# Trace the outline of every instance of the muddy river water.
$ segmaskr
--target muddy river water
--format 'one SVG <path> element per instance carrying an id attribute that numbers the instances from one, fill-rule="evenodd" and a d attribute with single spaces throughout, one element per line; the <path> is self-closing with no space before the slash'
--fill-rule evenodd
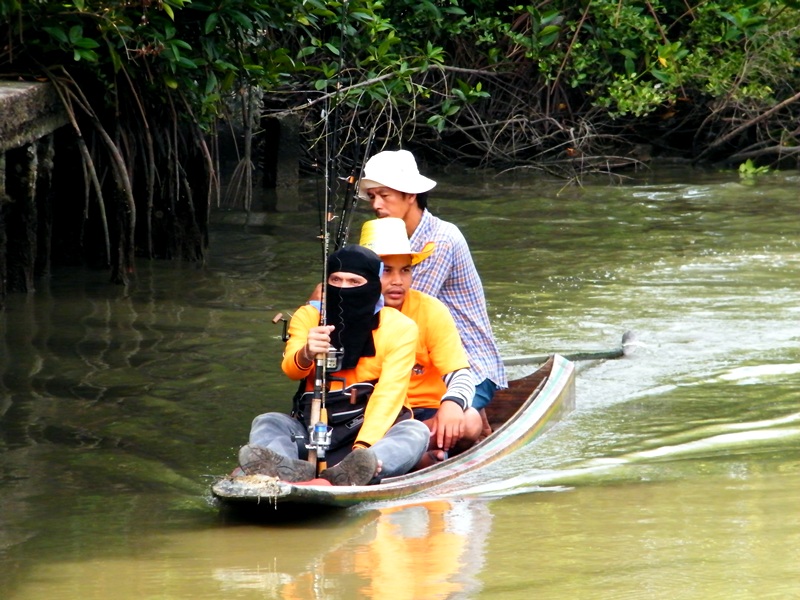
<path id="1" fill-rule="evenodd" d="M 280 327 L 270 321 L 303 301 L 318 276 L 317 215 L 312 211 L 270 215 L 266 227 L 214 226 L 209 265 L 140 262 L 137 284 L 126 290 L 107 284 L 107 273 L 60 269 L 31 296 L 10 296 L 0 322 L 0 597 L 10 600 L 345 598 L 609 598 L 732 599 L 800 597 L 800 223 L 800 174 L 785 172 L 742 181 L 737 172 L 701 172 L 686 168 L 634 174 L 622 181 L 595 179 L 578 188 L 534 177 L 441 175 L 430 205 L 436 214 L 459 225 L 470 243 L 485 286 L 496 338 L 504 355 L 601 350 L 617 347 L 626 331 L 637 332 L 627 358 L 579 363 L 576 410 L 537 442 L 486 472 L 477 472 L 409 505 L 380 504 L 298 520 L 242 521 L 220 512 L 207 493 L 213 478 L 229 471 L 256 413 L 285 409 L 295 386 L 280 373 Z"/>

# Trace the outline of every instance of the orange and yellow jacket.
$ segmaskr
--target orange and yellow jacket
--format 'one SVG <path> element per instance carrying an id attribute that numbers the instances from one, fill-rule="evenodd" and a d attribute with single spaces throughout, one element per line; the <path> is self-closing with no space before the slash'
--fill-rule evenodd
<path id="1" fill-rule="evenodd" d="M 331 375 L 345 379 L 345 387 L 360 382 L 377 380 L 365 412 L 364 421 L 353 447 L 369 447 L 382 438 L 393 424 L 404 406 L 409 408 L 408 395 L 410 375 L 415 362 L 415 352 L 418 340 L 418 327 L 414 321 L 392 308 L 385 307 L 380 310 L 380 324 L 373 333 L 376 355 L 372 357 L 362 357 L 355 368 L 343 370 Z M 306 390 L 313 390 L 315 365 L 303 370 L 298 363 L 298 355 L 306 344 L 309 330 L 319 324 L 319 311 L 311 305 L 304 305 L 296 311 L 290 322 L 288 332 L 290 337 L 286 344 L 281 368 L 287 376 L 296 380 L 306 379 Z"/>

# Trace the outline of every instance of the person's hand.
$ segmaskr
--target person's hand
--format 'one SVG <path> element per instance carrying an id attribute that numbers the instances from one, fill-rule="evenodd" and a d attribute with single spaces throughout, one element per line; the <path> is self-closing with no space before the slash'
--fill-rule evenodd
<path id="1" fill-rule="evenodd" d="M 312 363 L 317 355 L 327 353 L 330 346 L 330 334 L 334 329 L 334 325 L 326 325 L 324 326 L 317 326 L 310 329 L 308 335 L 306 344 L 303 350 L 304 357 Z"/>
<path id="2" fill-rule="evenodd" d="M 464 414 L 461 406 L 454 402 L 450 401 L 443 401 L 433 419 L 433 425 L 431 429 L 432 435 L 435 439 L 435 447 L 443 450 L 447 453 L 460 440 L 464 432 Z"/>

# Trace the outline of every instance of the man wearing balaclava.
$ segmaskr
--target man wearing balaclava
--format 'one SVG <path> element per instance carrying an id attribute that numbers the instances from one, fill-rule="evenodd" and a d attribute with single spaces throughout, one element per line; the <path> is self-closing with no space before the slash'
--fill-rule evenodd
<path id="1" fill-rule="evenodd" d="M 291 320 L 281 369 L 292 379 L 306 381 L 305 388 L 309 393 L 314 389 L 315 357 L 328 351 L 330 345 L 342 351 L 342 368 L 330 374 L 329 380 L 336 384 L 332 389 L 351 386 L 362 382 L 372 390 L 361 413 L 353 417 L 349 414 L 363 404 L 348 406 L 345 400 L 341 409 L 336 402 L 328 404 L 329 424 L 334 427 L 334 441 L 327 455 L 328 468 L 319 475 L 335 485 L 362 485 L 376 481 L 378 472 L 381 478 L 404 474 L 413 468 L 427 449 L 430 433 L 424 424 L 411 418 L 407 397 L 410 375 L 415 362 L 418 329 L 415 323 L 395 309 L 381 307 L 381 260 L 373 251 L 351 244 L 332 254 L 328 260 L 328 283 L 326 297 L 327 325 L 320 325 L 320 311 L 312 305 L 301 306 Z M 301 399 L 292 416 L 281 413 L 260 414 L 252 423 L 249 443 L 240 450 L 239 463 L 245 474 L 262 474 L 296 482 L 314 479 L 314 467 L 302 458 L 304 442 L 308 437 L 308 424 L 303 421 L 304 405 Z"/>

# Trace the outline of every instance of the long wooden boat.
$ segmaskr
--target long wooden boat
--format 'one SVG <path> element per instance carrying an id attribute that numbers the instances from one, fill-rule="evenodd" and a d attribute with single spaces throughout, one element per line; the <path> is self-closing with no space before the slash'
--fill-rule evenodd
<path id="1" fill-rule="evenodd" d="M 509 389 L 499 390 L 485 412 L 494 432 L 482 441 L 466 451 L 442 462 L 406 475 L 384 479 L 380 484 L 364 486 L 296 485 L 263 475 L 229 476 L 217 480 L 212 486 L 212 495 L 225 505 L 258 504 L 280 507 L 284 505 L 311 504 L 335 507 L 346 507 L 366 502 L 404 499 L 488 465 L 529 443 L 575 407 L 575 364 L 556 353 L 533 373 L 509 382 Z"/>

